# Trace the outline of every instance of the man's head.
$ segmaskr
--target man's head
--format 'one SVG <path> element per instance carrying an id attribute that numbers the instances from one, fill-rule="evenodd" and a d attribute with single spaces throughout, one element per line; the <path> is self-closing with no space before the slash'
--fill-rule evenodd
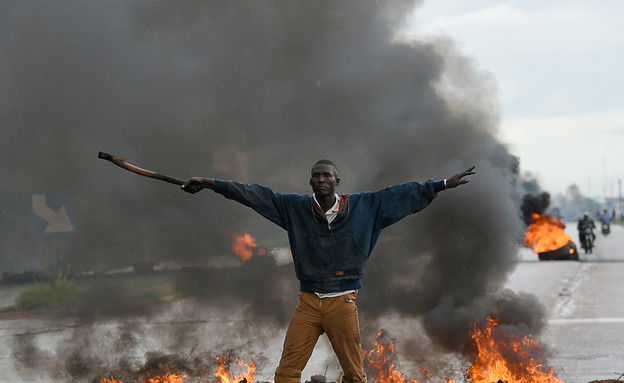
<path id="1" fill-rule="evenodd" d="M 339 185 L 340 179 L 337 174 L 337 169 L 333 162 L 329 160 L 324 159 L 316 162 L 311 169 L 310 185 L 317 196 L 333 196 L 335 193 L 335 187 Z"/>

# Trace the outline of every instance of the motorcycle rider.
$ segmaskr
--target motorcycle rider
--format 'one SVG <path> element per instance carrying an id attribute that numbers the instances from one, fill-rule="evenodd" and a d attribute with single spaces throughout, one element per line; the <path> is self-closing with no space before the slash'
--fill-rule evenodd
<path id="1" fill-rule="evenodd" d="M 595 239 L 595 235 L 592 230 L 595 229 L 595 225 L 588 212 L 585 212 L 583 218 L 580 220 L 578 222 L 577 228 L 579 232 L 579 240 L 583 248 L 585 248 L 585 233 L 586 229 L 590 229 L 592 237 L 592 241 L 596 240 Z"/>
<path id="2" fill-rule="evenodd" d="M 599 217 L 600 220 L 602 225 L 601 224 L 602 234 L 606 235 L 610 233 L 610 224 L 612 217 L 607 211 L 605 208 L 602 213 Z"/>

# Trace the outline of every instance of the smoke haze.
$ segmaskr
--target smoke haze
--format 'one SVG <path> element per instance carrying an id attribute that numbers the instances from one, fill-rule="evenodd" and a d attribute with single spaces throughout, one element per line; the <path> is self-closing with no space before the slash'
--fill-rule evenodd
<path id="1" fill-rule="evenodd" d="M 288 244 L 285 233 L 246 208 L 207 191 L 191 196 L 168 184 L 136 176 L 96 158 L 99 150 L 124 157 L 131 163 L 181 178 L 197 175 L 265 184 L 280 192 L 308 192 L 309 167 L 319 158 L 331 158 L 341 171 L 340 193 L 374 190 L 410 180 L 444 179 L 475 164 L 478 172 L 467 186 L 441 193 L 429 208 L 386 229 L 369 264 L 359 299 L 365 347 L 389 317 L 420 321 L 429 342 L 444 352 L 467 352 L 466 335 L 475 322 L 495 313 L 505 324 L 536 333 L 544 326 L 544 313 L 539 302 L 501 289 L 514 266 L 517 239 L 524 229 L 515 188 L 518 162 L 499 140 L 495 82 L 445 39 L 403 41 L 396 33 L 419 1 L 206 2 L 202 1 L 12 1 L 2 2 L 0 39 L 3 134 L 0 153 L 5 181 L 3 188 L 2 260 L 4 270 L 47 269 L 42 255 L 54 239 L 30 237 L 28 218 L 30 193 L 52 190 L 71 190 L 75 196 L 77 230 L 56 242 L 72 274 L 120 268 L 142 262 L 170 262 L 190 267 L 169 280 L 184 297 L 195 298 L 191 307 L 139 305 L 126 286 L 110 281 L 95 286 L 89 301 L 76 303 L 68 340 L 46 334 L 44 343 L 63 351 L 49 354 L 32 333 L 15 338 L 12 355 L 25 375 L 46 371 L 56 379 L 92 379 L 105 373 L 136 371 L 158 358 L 184 359 L 188 371 L 205 371 L 192 360 L 233 348 L 243 357 L 265 355 L 267 376 L 274 370 L 284 329 L 294 308 L 298 287 L 291 264 L 277 264 L 271 256 L 256 257 L 244 264 L 231 258 L 231 233 L 249 232 L 264 246 L 275 249 Z M 405 348 L 419 354 L 423 333 L 416 331 L 401 338 Z M 167 313 L 162 323 L 180 323 L 154 331 L 153 317 Z M 227 318 L 242 320 L 245 330 L 228 323 Z M 45 364 L 28 362 L 40 359 L 52 362 Z"/>

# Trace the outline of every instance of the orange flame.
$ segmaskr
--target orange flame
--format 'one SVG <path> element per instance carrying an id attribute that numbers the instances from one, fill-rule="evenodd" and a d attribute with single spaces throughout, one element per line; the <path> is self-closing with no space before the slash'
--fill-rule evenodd
<path id="1" fill-rule="evenodd" d="M 556 250 L 565 246 L 571 241 L 573 240 L 571 236 L 564 232 L 565 225 L 564 221 L 547 215 L 541 215 L 537 213 L 532 213 L 532 217 L 534 222 L 529 225 L 525 235 L 525 244 L 533 249 L 534 253 L 541 253 Z"/>
<path id="2" fill-rule="evenodd" d="M 478 358 L 467 371 L 474 383 L 490 383 L 498 381 L 520 383 L 564 383 L 564 381 L 554 376 L 552 367 L 545 367 L 533 356 L 541 350 L 539 342 L 530 335 L 522 337 L 515 334 L 497 331 L 498 322 L 489 316 L 483 330 L 476 325 L 470 335 L 475 340 L 478 351 Z"/>
<path id="3" fill-rule="evenodd" d="M 255 239 L 249 234 L 245 233 L 243 234 L 233 234 L 233 240 L 232 249 L 234 253 L 238 256 L 244 261 L 250 260 L 253 254 L 253 250 L 258 247 Z M 263 255 L 266 251 L 262 248 L 258 250 L 258 254 Z"/>
<path id="4" fill-rule="evenodd" d="M 383 344 L 380 340 L 385 333 L 382 329 L 378 334 L 375 340 L 375 347 L 369 351 L 364 350 L 363 352 L 365 360 L 367 361 L 369 366 L 373 371 L 376 383 L 417 383 L 417 381 L 405 378 L 402 373 L 397 370 L 394 365 L 387 359 L 391 358 L 395 350 L 395 344 L 394 340 L 391 344 Z"/>
<path id="5" fill-rule="evenodd" d="M 542 349 L 538 341 L 530 335 L 521 336 L 505 331 L 494 318 L 488 317 L 485 324 L 481 327 L 476 324 L 470 334 L 475 343 L 478 353 L 476 359 L 470 368 L 466 371 L 470 379 L 469 383 L 491 383 L 495 382 L 516 383 L 566 383 L 554 375 L 554 367 L 545 367 L 536 357 Z M 363 350 L 363 357 L 372 371 L 376 383 L 418 383 L 417 379 L 410 379 L 396 369 L 391 361 L 395 356 L 395 350 L 396 342 L 385 343 L 381 340 L 386 331 L 381 330 L 375 340 L 375 346 L 369 351 Z M 213 375 L 218 378 L 217 383 L 254 383 L 256 368 L 256 364 L 250 359 L 248 363 L 236 356 L 235 360 L 242 372 L 238 374 L 232 373 L 229 358 L 221 356 L 216 358 L 217 364 L 217 372 Z M 187 375 L 167 374 L 161 376 L 143 377 L 143 383 L 183 383 Z M 435 380 L 431 371 L 421 367 L 419 371 L 427 382 Z M 98 383 L 125 383 L 112 377 L 108 379 L 102 379 Z M 455 383 L 454 379 L 446 377 L 438 379 L 447 383 Z"/>
<path id="6" fill-rule="evenodd" d="M 249 363 L 245 363 L 242 359 L 236 357 L 237 364 L 241 367 L 245 367 L 247 370 L 238 375 L 232 375 L 230 371 L 230 363 L 229 359 L 222 357 L 217 357 L 216 359 L 218 363 L 217 367 L 217 371 L 214 375 L 219 378 L 221 383 L 238 383 L 242 381 L 253 383 L 256 369 L 255 363 L 250 359 Z"/>
<path id="7" fill-rule="evenodd" d="M 217 372 L 213 375 L 219 378 L 218 383 L 242 383 L 240 382 L 254 383 L 256 368 L 256 364 L 250 359 L 248 363 L 237 357 L 236 362 L 241 369 L 245 369 L 246 370 L 237 375 L 230 372 L 230 362 L 229 358 L 221 357 L 222 356 L 216 358 L 217 362 Z M 154 375 L 147 377 L 140 377 L 143 379 L 143 383 L 184 383 L 184 378 L 188 377 L 188 375 L 175 374 L 171 373 L 167 373 L 163 375 Z M 121 380 L 117 380 L 112 375 L 110 379 L 105 378 L 100 380 L 98 383 L 125 383 Z"/>
<path id="8" fill-rule="evenodd" d="M 373 374 L 375 378 L 375 383 L 419 383 L 416 379 L 407 378 L 404 374 L 397 370 L 395 366 L 391 361 L 394 357 L 396 341 L 389 344 L 384 344 L 381 340 L 385 333 L 382 329 L 378 334 L 375 340 L 375 347 L 369 351 L 364 350 L 363 353 L 364 358 L 367 363 L 369 368 L 373 370 Z M 455 380 L 449 377 L 442 379 L 436 379 L 431 371 L 423 367 L 419 367 L 419 372 L 425 381 L 435 382 L 436 381 L 448 383 L 455 383 Z"/>
<path id="9" fill-rule="evenodd" d="M 105 378 L 99 381 L 99 383 L 124 383 L 123 381 L 116 379 L 115 379 L 112 375 L 110 379 Z"/>
<path id="10" fill-rule="evenodd" d="M 151 377 L 143 377 L 144 383 L 184 383 L 183 379 L 188 376 L 186 375 L 172 374 L 168 373 L 164 375 L 155 376 Z"/>
<path id="11" fill-rule="evenodd" d="M 163 375 L 156 375 L 149 377 L 142 377 L 144 383 L 184 383 L 183 379 L 187 377 L 187 375 L 184 375 L 167 373 Z M 105 378 L 99 381 L 99 383 L 125 383 L 121 380 L 115 379 L 112 375 L 110 379 Z"/>

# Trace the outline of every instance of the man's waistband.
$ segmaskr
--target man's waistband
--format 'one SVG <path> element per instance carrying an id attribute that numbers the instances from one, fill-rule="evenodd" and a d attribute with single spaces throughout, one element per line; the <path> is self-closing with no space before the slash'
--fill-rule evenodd
<path id="1" fill-rule="evenodd" d="M 345 291 L 350 290 L 357 290 L 362 288 L 363 286 L 360 279 L 339 279 L 341 280 L 323 281 L 318 282 L 314 281 L 300 281 L 300 291 L 306 292 L 321 293 L 329 293 Z"/>

